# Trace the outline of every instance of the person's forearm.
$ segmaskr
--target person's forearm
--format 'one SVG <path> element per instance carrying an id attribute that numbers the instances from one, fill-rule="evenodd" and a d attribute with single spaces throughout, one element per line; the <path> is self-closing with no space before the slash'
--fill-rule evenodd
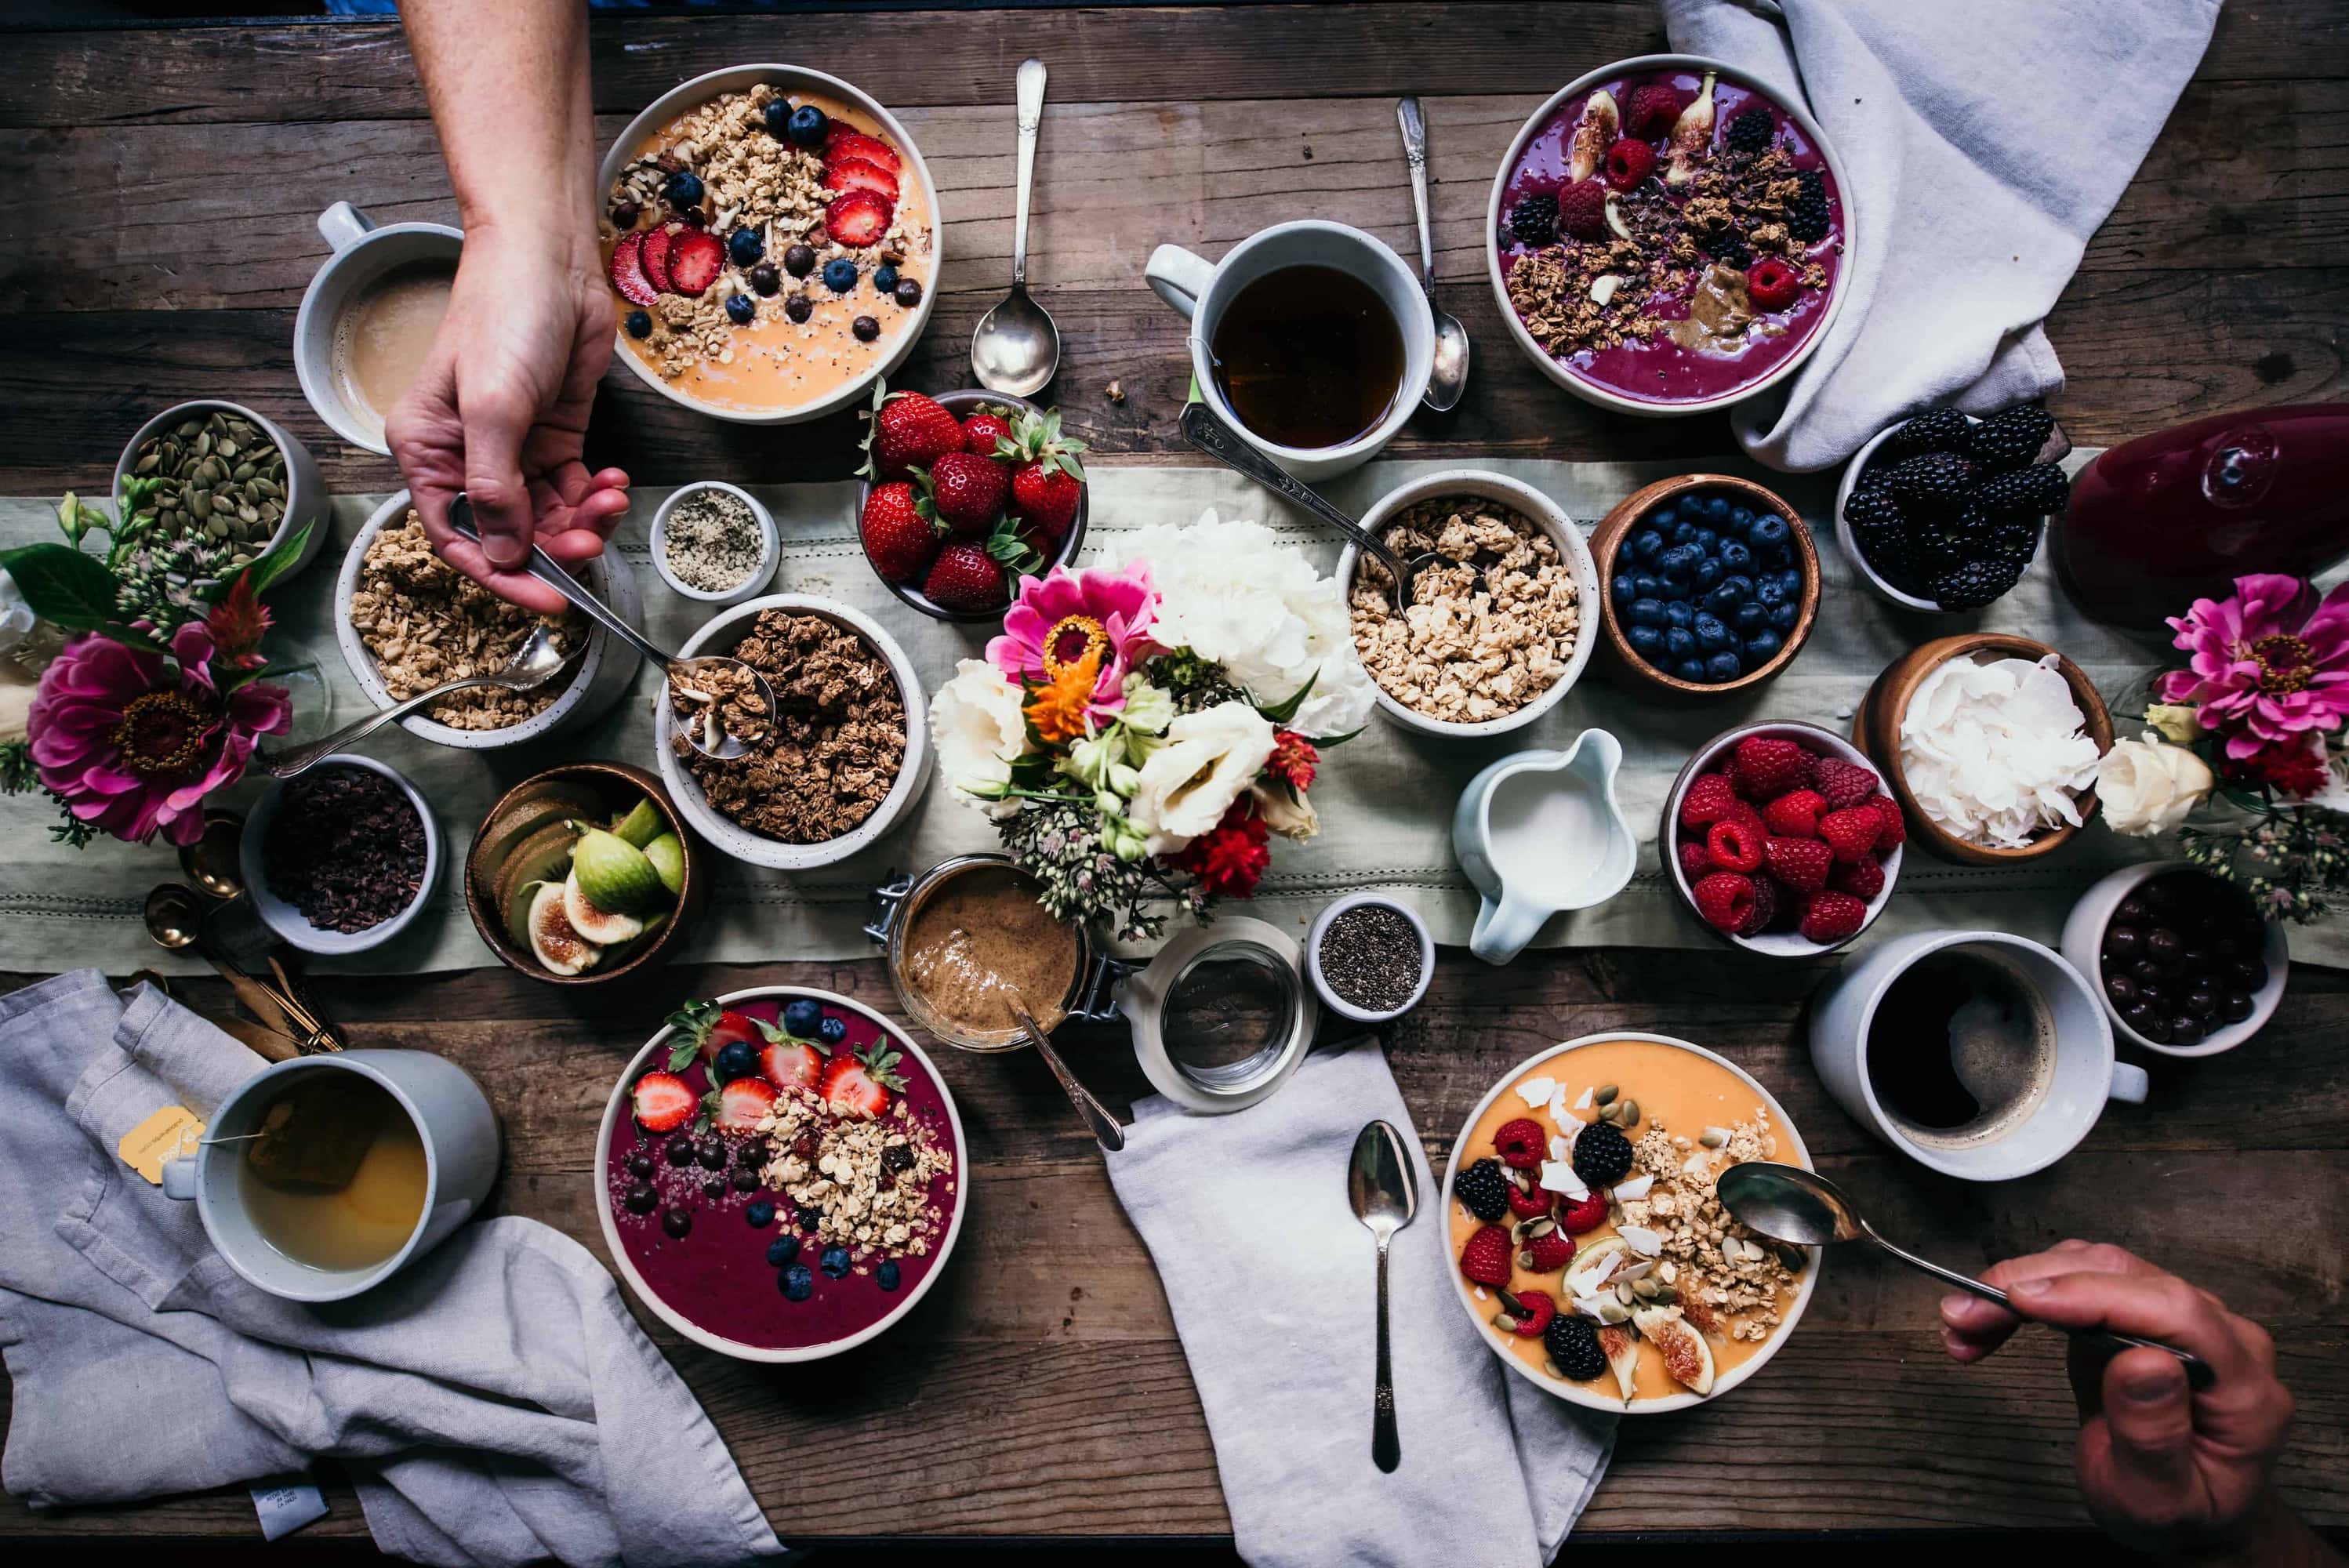
<path id="1" fill-rule="evenodd" d="M 2175 1560 L 2199 1568 L 2340 1568 L 2344 1559 L 2270 1487 L 2255 1508 L 2223 1542 L 2214 1542 L 2203 1551 L 2185 1553 Z"/>
<path id="2" fill-rule="evenodd" d="M 572 262 L 593 252 L 595 150 L 584 0 L 403 0 L 403 21 L 440 138 L 460 208 L 461 225 L 470 232 L 515 238 Z"/>

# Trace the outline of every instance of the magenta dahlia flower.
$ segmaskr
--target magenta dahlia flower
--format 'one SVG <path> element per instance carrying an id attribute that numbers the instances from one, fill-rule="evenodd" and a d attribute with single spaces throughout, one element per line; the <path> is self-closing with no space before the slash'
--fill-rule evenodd
<path id="1" fill-rule="evenodd" d="M 260 735 L 285 733 L 290 727 L 290 697 L 283 687 L 253 680 L 222 692 L 212 670 L 214 639 L 202 623 L 189 623 L 173 633 L 169 659 L 91 633 L 74 639 L 44 671 L 27 719 L 30 750 L 41 784 L 66 803 L 74 817 L 118 839 L 144 843 L 160 833 L 174 845 L 193 842 L 202 833 L 204 798 L 244 774 Z"/>
<path id="2" fill-rule="evenodd" d="M 1137 562 L 1120 572 L 1093 566 L 1076 572 L 1058 566 L 1043 576 L 1023 579 L 1018 600 L 1004 615 L 1004 634 L 991 640 L 987 650 L 989 661 L 1010 681 L 1048 681 L 1095 652 L 1102 661 L 1092 704 L 1096 712 L 1112 712 L 1123 707 L 1123 679 L 1135 664 L 1157 650 L 1150 636 L 1158 601 L 1146 562 Z"/>
<path id="3" fill-rule="evenodd" d="M 2235 595 L 2224 601 L 2197 600 L 2186 616 L 2168 621 L 2176 633 L 2175 646 L 2190 654 L 2189 669 L 2165 673 L 2159 686 L 2163 701 L 2194 704 L 2203 727 L 2226 735 L 2229 758 L 2248 758 L 2271 744 L 2294 740 L 2309 732 L 2338 730 L 2349 710 L 2349 584 L 2315 602 L 2312 587 L 2300 578 L 2280 574 L 2254 574 L 2235 579 Z"/>

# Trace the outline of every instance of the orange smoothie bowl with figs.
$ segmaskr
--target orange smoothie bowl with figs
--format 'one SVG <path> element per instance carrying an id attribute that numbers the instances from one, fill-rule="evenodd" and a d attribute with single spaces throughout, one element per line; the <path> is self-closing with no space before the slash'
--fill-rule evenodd
<path id="1" fill-rule="evenodd" d="M 1760 1369 L 1794 1329 L 1816 1285 L 1817 1250 L 1780 1245 L 1752 1234 L 1722 1212 L 1713 1191 L 1721 1171 L 1747 1159 L 1811 1168 L 1807 1149 L 1775 1099 L 1753 1078 L 1718 1054 L 1669 1037 L 1615 1030 L 1567 1042 L 1528 1059 L 1498 1082 L 1471 1115 L 1444 1174 L 1443 1192 L 1457 1295 L 1503 1363 L 1552 1394 L 1594 1409 L 1645 1414 L 1684 1408 L 1723 1394 Z"/>
<path id="2" fill-rule="evenodd" d="M 615 141 L 599 173 L 599 242 L 617 320 L 618 357 L 642 380 L 677 403 L 736 423 L 800 423 L 854 403 L 909 354 L 932 312 L 940 253 L 936 188 L 907 132 L 884 108 L 847 83 L 818 72 L 774 64 L 732 67 L 685 82 L 649 106 Z"/>

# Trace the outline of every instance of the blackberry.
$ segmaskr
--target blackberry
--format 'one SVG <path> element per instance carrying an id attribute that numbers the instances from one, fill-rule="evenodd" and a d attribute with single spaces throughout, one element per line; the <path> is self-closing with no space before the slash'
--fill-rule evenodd
<path id="1" fill-rule="evenodd" d="M 1887 487 L 1872 487 L 1857 490 L 1845 505 L 1845 519 L 1856 529 L 1875 525 L 1898 527 L 1905 521 L 1899 500 Z"/>
<path id="2" fill-rule="evenodd" d="M 1786 211 L 1789 232 L 1797 240 L 1807 244 L 1825 239 L 1830 229 L 1830 215 L 1823 174 L 1816 169 L 1797 171 L 1800 191 Z"/>
<path id="3" fill-rule="evenodd" d="M 1969 434 L 1967 451 L 1986 469 L 1997 472 L 2019 469 L 2033 463 L 2054 430 L 2054 422 L 2041 406 L 2025 403 L 2004 410 L 1974 426 Z"/>
<path id="4" fill-rule="evenodd" d="M 1556 242 L 1557 236 L 1558 201 L 1555 193 L 1539 193 L 1526 197 L 1518 202 L 1510 214 L 1510 227 L 1516 240 L 1524 244 L 1539 247 Z"/>
<path id="5" fill-rule="evenodd" d="M 1879 453 L 1898 457 L 1930 452 L 1964 453 L 1970 426 L 1964 416 L 1953 408 L 1932 408 L 1898 428 L 1878 449 Z"/>
<path id="6" fill-rule="evenodd" d="M 1476 1161 L 1456 1175 L 1454 1184 L 1454 1195 L 1479 1219 L 1487 1222 L 1498 1222 L 1507 1213 L 1509 1185 L 1497 1161 L 1487 1158 Z"/>
<path id="7" fill-rule="evenodd" d="M 1610 1187 L 1623 1180 L 1632 1164 L 1632 1147 L 1623 1132 L 1611 1122 L 1597 1121 L 1586 1125 L 1577 1136 L 1572 1153 L 1572 1168 L 1584 1182 L 1594 1188 Z"/>
<path id="8" fill-rule="evenodd" d="M 1889 583 L 1902 592 L 1920 596 L 1920 584 L 1912 554 L 1912 541 L 1907 530 L 1899 524 L 1853 524 L 1854 540 L 1868 564 Z"/>
<path id="9" fill-rule="evenodd" d="M 1728 231 L 1709 244 L 1708 250 L 1713 260 L 1723 265 L 1740 271 L 1749 270 L 1754 261 L 1752 253 L 1742 238 L 1733 231 Z"/>
<path id="10" fill-rule="evenodd" d="M 1774 119 L 1769 110 L 1757 107 L 1744 111 L 1731 120 L 1725 140 L 1730 149 L 1740 153 L 1757 154 L 1767 149 L 1775 139 L 1775 127 Z"/>
<path id="11" fill-rule="evenodd" d="M 1927 510 L 1953 508 L 1962 500 L 1972 468 L 1965 459 L 1944 453 L 1929 453 L 1905 459 L 1887 472 L 1886 480 L 1889 490 L 1901 500 Z"/>
<path id="12" fill-rule="evenodd" d="M 1564 1377 L 1579 1382 L 1596 1378 L 1608 1370 L 1608 1361 L 1599 1346 L 1595 1326 L 1586 1318 L 1562 1314 L 1553 1318 L 1544 1336 L 1544 1345 L 1550 1361 Z"/>
<path id="13" fill-rule="evenodd" d="M 2018 563 L 2019 571 L 2026 571 L 2036 553 L 2042 527 L 2036 519 L 2016 519 L 1993 523 L 1989 531 L 1987 542 L 1988 552 L 1995 559 Z"/>
<path id="14" fill-rule="evenodd" d="M 1992 514 L 2042 517 L 2064 509 L 2068 500 L 2068 481 L 2060 467 L 2050 462 L 1997 474 L 1979 484 L 1972 496 L 1973 502 Z"/>
<path id="15" fill-rule="evenodd" d="M 1933 577 L 1924 596 L 1934 599 L 1943 610 L 1963 610 L 1982 607 L 2001 597 L 2018 583 L 2026 564 L 1986 554 L 1960 562 Z"/>

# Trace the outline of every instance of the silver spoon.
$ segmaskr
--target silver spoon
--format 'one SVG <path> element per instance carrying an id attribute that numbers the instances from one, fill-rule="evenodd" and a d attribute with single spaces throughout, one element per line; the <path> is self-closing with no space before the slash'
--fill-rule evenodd
<path id="1" fill-rule="evenodd" d="M 1436 305 L 1433 265 L 1426 167 L 1427 161 L 1426 129 L 1419 100 L 1413 95 L 1399 99 L 1397 112 L 1410 174 L 1422 255 L 1421 279 L 1433 320 L 1434 342 L 1430 380 L 1422 400 L 1428 408 L 1440 412 L 1454 408 L 1463 394 L 1470 362 L 1470 340 L 1460 320 Z"/>
<path id="2" fill-rule="evenodd" d="M 1362 1128 L 1354 1145 L 1348 1171 L 1348 1198 L 1357 1218 L 1373 1233 L 1377 1248 L 1376 1346 L 1372 1460 L 1382 1472 L 1393 1472 L 1402 1456 L 1395 1413 L 1389 1329 L 1389 1253 L 1393 1235 L 1413 1222 L 1416 1206 L 1416 1175 L 1398 1131 L 1385 1120 L 1373 1120 Z"/>
<path id="3" fill-rule="evenodd" d="M 1018 123 L 1016 201 L 1011 286 L 1009 294 L 982 317 L 973 333 L 971 356 L 975 376 L 984 387 L 1008 396 L 1029 397 L 1041 390 L 1054 376 L 1061 352 L 1060 337 L 1051 316 L 1028 294 L 1025 275 L 1030 207 L 1035 157 L 1048 70 L 1040 59 L 1030 57 L 1017 68 L 1015 86 Z"/>
<path id="4" fill-rule="evenodd" d="M 2005 1291 L 1930 1262 L 1890 1243 L 1874 1230 L 1846 1193 L 1826 1179 L 1795 1167 L 1760 1161 L 1733 1164 L 1718 1178 L 1716 1191 L 1721 1202 L 1739 1222 L 1770 1240 L 1799 1245 L 1824 1245 L 1858 1240 L 1867 1241 L 1906 1264 L 2003 1307 L 2012 1307 Z M 2103 1328 L 2066 1330 L 2087 1346 L 2108 1357 L 2128 1347 L 2160 1350 L 2179 1359 L 2194 1389 L 2207 1389 L 2215 1378 L 2211 1367 L 2202 1358 L 2176 1346 Z"/>
<path id="5" fill-rule="evenodd" d="M 193 951 L 229 984 L 235 995 L 264 1022 L 258 1039 L 240 1033 L 239 1037 L 270 1060 L 284 1060 L 303 1053 L 295 1032 L 317 1034 L 294 1016 L 287 1000 L 273 992 L 212 943 L 204 932 L 206 909 L 194 892 L 181 884 L 165 882 L 151 890 L 143 905 L 142 919 L 150 939 L 166 951 Z"/>
<path id="6" fill-rule="evenodd" d="M 1030 1014 L 1019 992 L 1015 989 L 1005 992 L 1005 998 L 1030 1044 L 1038 1051 L 1103 1150 L 1116 1152 L 1124 1147 L 1123 1130 L 1114 1117 L 1086 1089 L 1049 1041 L 1048 1037 Z"/>
<path id="7" fill-rule="evenodd" d="M 1417 574 L 1432 566 L 1459 564 L 1431 551 L 1413 556 L 1407 562 L 1342 511 L 1278 466 L 1225 424 L 1201 401 L 1186 405 L 1179 420 L 1181 432 L 1192 445 L 1292 503 L 1301 506 L 1348 536 L 1387 570 L 1397 605 L 1408 606 L 1413 601 L 1411 583 Z M 1482 573 L 1476 573 L 1468 587 L 1472 593 L 1482 583 Z"/>
<path id="8" fill-rule="evenodd" d="M 606 631 L 626 642 L 665 673 L 730 667 L 746 674 L 753 683 L 766 714 L 776 713 L 776 696 L 765 676 L 740 660 L 713 655 L 689 659 L 674 656 L 656 645 L 589 592 L 533 542 L 524 569 L 528 574 L 547 584 Z M 702 755 L 726 761 L 742 756 L 748 748 L 738 738 L 720 730 L 709 745 L 708 729 L 680 726 L 690 745 Z M 460 491 L 450 505 L 449 524 L 453 531 L 477 544 L 481 542 L 469 498 Z"/>
<path id="9" fill-rule="evenodd" d="M 320 738 L 296 748 L 264 754 L 263 765 L 273 777 L 286 779 L 303 772 L 326 756 L 340 751 L 387 725 L 428 707 L 457 691 L 486 687 L 524 692 L 543 685 L 574 662 L 584 649 L 566 655 L 545 627 L 538 626 L 499 671 L 445 683 L 388 708 L 376 711 Z"/>

